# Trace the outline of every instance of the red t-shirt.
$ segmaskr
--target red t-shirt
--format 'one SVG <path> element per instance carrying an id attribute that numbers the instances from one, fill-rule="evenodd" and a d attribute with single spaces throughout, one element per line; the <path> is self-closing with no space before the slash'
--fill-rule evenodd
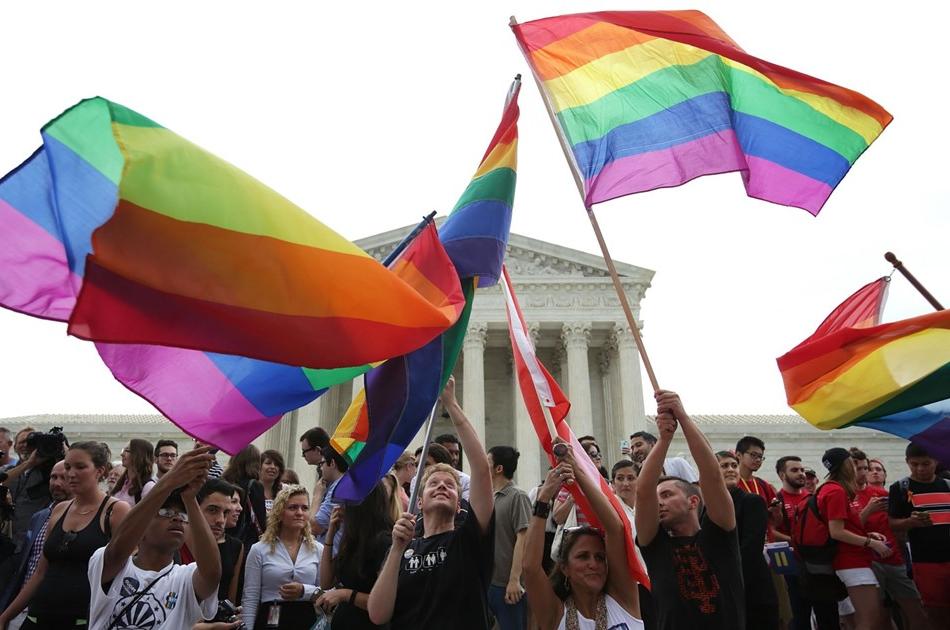
<path id="1" fill-rule="evenodd" d="M 790 526 L 796 510 L 799 504 L 810 496 L 810 493 L 803 488 L 799 494 L 791 494 L 783 489 L 778 496 L 783 502 L 783 508 L 785 517 L 781 525 L 775 529 L 787 536 L 791 536 Z"/>
<path id="2" fill-rule="evenodd" d="M 854 509 L 848 499 L 845 489 L 838 483 L 830 481 L 825 484 L 829 487 L 821 490 L 818 500 L 819 511 L 829 523 L 833 520 L 840 520 L 844 522 L 844 528 L 848 531 L 865 538 L 866 533 L 860 521 L 859 513 Z M 833 563 L 834 569 L 870 568 L 873 558 L 873 553 L 869 548 L 859 545 L 854 545 L 838 541 L 837 552 Z"/>
<path id="3" fill-rule="evenodd" d="M 864 529 L 869 532 L 876 532 L 885 536 L 888 544 L 892 550 L 891 555 L 883 559 L 875 557 L 875 561 L 883 563 L 901 566 L 905 565 L 900 546 L 889 524 L 888 511 L 885 509 L 869 515 L 865 522 Z M 868 484 L 864 489 L 859 490 L 852 503 L 852 507 L 859 515 L 872 499 L 879 497 L 887 498 L 889 494 L 886 489 Z"/>

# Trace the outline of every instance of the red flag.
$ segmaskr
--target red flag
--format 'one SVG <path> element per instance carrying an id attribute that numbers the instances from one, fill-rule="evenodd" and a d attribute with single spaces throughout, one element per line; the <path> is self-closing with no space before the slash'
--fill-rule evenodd
<path id="1" fill-rule="evenodd" d="M 570 403 L 557 383 L 538 359 L 509 277 L 504 266 L 500 284 L 505 295 L 507 316 L 514 360 L 516 366 L 519 384 L 526 407 L 537 434 L 552 466 L 557 462 L 552 452 L 551 426 L 561 438 L 571 444 L 575 453 L 585 453 L 565 419 L 570 408 Z M 577 456 L 576 462 L 590 478 L 599 480 L 601 490 L 608 499 L 623 523 L 627 550 L 628 569 L 632 577 L 649 588 L 650 584 L 649 578 L 639 561 L 632 538 L 632 527 L 620 502 L 589 457 Z M 592 526 L 597 527 L 601 526 L 589 502 L 576 483 L 566 486 L 573 496 L 577 505 Z"/>
<path id="2" fill-rule="evenodd" d="M 864 286 L 849 297 L 830 313 L 811 336 L 799 344 L 800 347 L 843 328 L 865 328 L 874 326 L 879 324 L 887 293 L 889 277 L 882 277 Z"/>

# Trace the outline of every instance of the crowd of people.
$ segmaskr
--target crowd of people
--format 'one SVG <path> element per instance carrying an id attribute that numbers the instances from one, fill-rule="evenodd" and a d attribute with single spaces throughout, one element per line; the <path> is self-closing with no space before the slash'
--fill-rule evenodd
<path id="1" fill-rule="evenodd" d="M 915 443 L 906 448 L 907 475 L 893 470 L 890 486 L 884 464 L 856 447 L 826 450 L 818 473 L 792 452 L 774 460 L 780 488 L 757 476 L 765 461 L 766 443 L 754 436 L 741 437 L 732 449 L 715 451 L 674 392 L 658 392 L 656 433 L 636 432 L 623 444 L 623 457 L 608 470 L 596 438 L 579 437 L 580 450 L 556 439 L 554 464 L 537 483 L 515 485 L 519 451 L 505 444 L 485 449 L 458 402 L 451 378 L 440 400 L 455 431 L 437 437 L 427 449 L 404 453 L 361 503 L 342 503 L 335 493 L 350 464 L 331 447 L 328 433 L 316 427 L 300 436 L 301 457 L 317 472 L 314 488 L 303 487 L 280 451 L 246 447 L 221 468 L 212 447 L 197 441 L 184 452 L 174 441 L 132 439 L 115 462 L 105 443 L 67 441 L 64 433 L 0 429 L 0 520 L 0 630 L 88 628 L 94 630 L 193 628 L 200 630 L 412 628 L 586 630 L 684 629 L 815 630 L 942 630 L 950 628 L 950 482 L 933 457 Z M 693 462 L 667 455 L 676 432 L 683 435 Z M 650 580 L 639 584 L 629 568 L 639 563 Z M 469 471 L 460 471 L 463 452 Z"/>

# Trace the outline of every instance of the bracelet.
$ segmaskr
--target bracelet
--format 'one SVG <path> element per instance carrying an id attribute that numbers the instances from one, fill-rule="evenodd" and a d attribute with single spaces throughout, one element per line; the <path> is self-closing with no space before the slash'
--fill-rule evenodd
<path id="1" fill-rule="evenodd" d="M 358 593 L 359 592 L 355 589 L 351 589 L 351 594 L 348 600 L 348 602 L 351 606 L 355 606 L 355 600 Z"/>
<path id="2" fill-rule="evenodd" d="M 867 546 L 868 548 L 871 542 L 871 538 L 868 536 L 867 536 L 863 546 L 866 548 Z"/>
<path id="3" fill-rule="evenodd" d="M 550 515 L 551 506 L 550 502 L 545 502 L 538 500 L 536 500 L 533 507 L 533 515 L 537 517 L 546 519 Z"/>

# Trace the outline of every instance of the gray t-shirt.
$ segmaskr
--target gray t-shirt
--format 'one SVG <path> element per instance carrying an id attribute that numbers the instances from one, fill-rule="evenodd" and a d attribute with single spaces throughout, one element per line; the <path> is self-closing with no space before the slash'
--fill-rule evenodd
<path id="1" fill-rule="evenodd" d="M 494 498 L 495 504 L 495 530 L 494 563 L 491 584 L 495 586 L 507 586 L 509 579 L 517 533 L 527 529 L 531 516 L 531 505 L 527 494 L 510 482 L 505 487 L 495 492 Z"/>

